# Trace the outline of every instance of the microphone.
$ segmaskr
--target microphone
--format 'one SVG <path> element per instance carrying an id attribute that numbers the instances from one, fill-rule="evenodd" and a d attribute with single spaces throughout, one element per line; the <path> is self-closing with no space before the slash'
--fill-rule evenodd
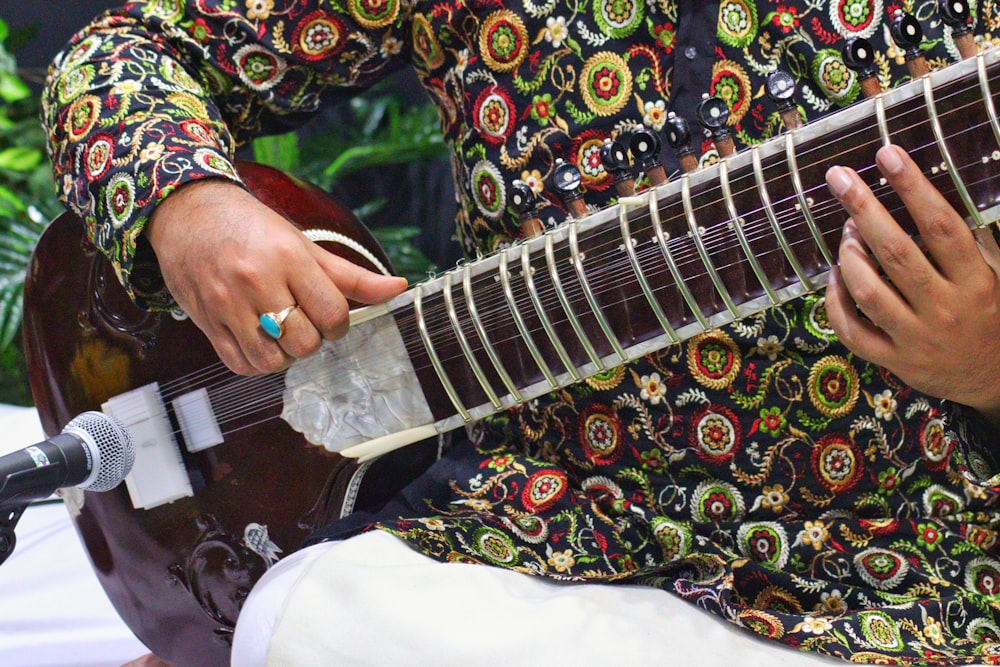
<path id="1" fill-rule="evenodd" d="M 135 457 L 135 450 L 130 433 L 117 419 L 95 410 L 79 415 L 68 423 L 61 434 L 15 452 L 0 457 L 0 510 L 23 506 L 31 501 L 47 498 L 57 489 L 71 486 L 94 491 L 108 491 L 119 485 L 131 470 Z"/>

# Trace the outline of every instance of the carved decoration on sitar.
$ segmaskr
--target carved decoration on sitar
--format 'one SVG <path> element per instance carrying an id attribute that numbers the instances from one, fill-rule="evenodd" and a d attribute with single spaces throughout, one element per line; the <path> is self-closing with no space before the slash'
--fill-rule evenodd
<path id="1" fill-rule="evenodd" d="M 246 541 L 225 529 L 218 518 L 211 514 L 204 514 L 196 520 L 199 533 L 185 562 L 172 565 L 168 569 L 168 582 L 172 585 L 183 586 L 197 602 L 201 608 L 217 625 L 214 631 L 215 641 L 225 645 L 231 645 L 236 619 L 253 585 L 272 563 L 260 553 L 248 547 Z M 264 531 L 264 539 L 270 543 Z"/>

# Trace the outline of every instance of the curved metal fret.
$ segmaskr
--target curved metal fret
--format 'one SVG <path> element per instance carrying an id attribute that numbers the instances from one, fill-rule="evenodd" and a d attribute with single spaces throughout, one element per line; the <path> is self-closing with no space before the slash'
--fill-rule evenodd
<path id="1" fill-rule="evenodd" d="M 1000 147 L 1000 123 L 998 119 L 987 74 L 985 63 L 985 53 L 981 51 L 977 56 L 977 69 L 981 92 L 994 136 Z"/>
<path id="2" fill-rule="evenodd" d="M 443 281 L 443 295 L 447 314 L 456 338 L 470 367 L 490 401 L 496 410 L 500 410 L 503 406 L 490 384 L 473 353 L 459 321 L 454 305 L 451 287 L 452 272 L 444 274 Z"/>
<path id="3" fill-rule="evenodd" d="M 786 134 L 786 159 L 799 206 L 815 242 L 828 266 L 834 266 L 833 255 L 827 246 L 812 215 L 808 199 L 806 198 L 802 184 L 795 153 L 794 132 Z"/>
<path id="4" fill-rule="evenodd" d="M 468 410 L 464 406 L 446 373 L 430 338 L 423 313 L 422 292 L 423 285 L 419 283 L 415 286 L 414 301 L 414 308 L 419 334 L 432 365 L 448 396 L 463 420 L 467 422 L 471 422 L 471 416 Z"/>
<path id="5" fill-rule="evenodd" d="M 555 293 L 565 312 L 569 322 L 590 360 L 596 365 L 599 370 L 605 370 L 605 366 L 601 361 L 597 352 L 589 340 L 581 324 L 576 316 L 568 299 L 562 288 L 554 255 L 554 243 L 552 234 L 547 234 L 545 238 L 545 253 L 550 279 L 555 289 Z"/>
<path id="6" fill-rule="evenodd" d="M 516 326 L 530 354 L 548 383 L 553 389 L 557 389 L 559 385 L 548 367 L 540 350 L 535 343 L 518 308 L 510 285 L 507 252 L 513 248 L 508 248 L 503 251 L 500 256 L 499 276 L 504 295 Z M 524 246 L 519 246 L 523 255 Z"/>
<path id="7" fill-rule="evenodd" d="M 759 147 L 755 145 L 751 148 L 751 153 L 757 189 L 767 217 L 780 247 L 794 273 L 802 285 L 808 290 L 814 289 L 814 285 L 793 252 L 784 234 L 772 205 L 768 192 L 759 151 Z"/>
<path id="8" fill-rule="evenodd" d="M 779 304 L 779 299 L 770 284 L 769 279 L 764 272 L 750 246 L 743 229 L 743 221 L 736 209 L 729 178 L 727 161 L 723 159 L 719 162 L 721 186 L 726 207 L 735 233 L 746 257 L 754 273 L 772 304 Z"/>
<path id="9" fill-rule="evenodd" d="M 887 123 L 887 119 L 883 96 L 881 93 L 875 96 L 874 101 L 876 112 L 877 125 L 883 145 L 887 146 L 891 144 L 890 134 Z"/>
<path id="10" fill-rule="evenodd" d="M 668 235 L 664 233 L 656 199 L 650 196 L 649 206 L 650 214 L 656 239 L 669 269 L 674 279 L 676 286 L 682 297 L 703 329 L 709 329 L 709 323 L 704 316 L 698 303 L 685 283 L 668 245 Z"/>
<path id="11" fill-rule="evenodd" d="M 694 213 L 690 195 L 689 177 L 685 174 L 682 178 L 682 200 L 685 214 L 692 238 L 703 265 L 717 292 L 734 319 L 738 319 L 737 307 L 720 277 L 707 251 L 702 238 L 702 228 L 699 228 Z"/>
<path id="12" fill-rule="evenodd" d="M 643 272 L 637 258 L 634 239 L 631 237 L 627 214 L 627 198 L 621 198 L 618 203 L 620 228 L 623 241 L 623 246 L 627 254 L 637 280 L 653 312 L 665 334 L 670 338 L 671 342 L 677 342 L 679 338 L 655 297 L 654 293 Z M 646 196 L 651 197 L 652 190 L 647 190 Z"/>
<path id="13" fill-rule="evenodd" d="M 982 228 L 985 224 L 960 175 L 945 141 L 935 103 L 932 86 L 929 77 L 924 77 L 923 82 L 924 99 L 933 133 L 941 155 L 947 167 L 948 172 L 962 201 L 969 213 L 976 226 Z"/>
<path id="14" fill-rule="evenodd" d="M 623 363 L 628 361 L 628 356 L 618 341 L 591 289 L 583 267 L 584 257 L 579 248 L 577 231 L 578 227 L 575 221 L 570 223 L 569 241 L 571 254 L 571 263 L 575 269 L 582 289 L 600 327 L 615 352 Z"/>
<path id="15" fill-rule="evenodd" d="M 478 314 L 474 301 L 471 280 L 471 265 L 466 264 L 463 268 L 463 277 L 462 282 L 466 305 L 471 320 L 486 353 L 501 380 L 515 401 L 521 401 L 522 397 L 518 389 L 507 372 L 488 337 L 484 326 Z"/>
<path id="16" fill-rule="evenodd" d="M 581 380 L 582 376 L 577 370 L 564 347 L 560 341 L 544 309 L 536 289 L 532 275 L 533 269 L 530 263 L 530 253 L 522 251 L 521 258 L 522 272 L 530 298 L 545 332 L 548 337 L 564 367 L 574 380 Z"/>

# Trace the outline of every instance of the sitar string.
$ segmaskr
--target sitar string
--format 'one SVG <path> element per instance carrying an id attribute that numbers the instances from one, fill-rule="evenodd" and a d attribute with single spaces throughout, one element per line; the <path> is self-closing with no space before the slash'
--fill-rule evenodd
<path id="1" fill-rule="evenodd" d="M 275 388 L 279 400 L 284 387 L 283 374 L 248 378 L 234 375 L 219 362 L 163 384 L 165 401 L 169 399 L 172 388 L 180 388 L 178 394 L 190 392 L 193 379 L 207 383 L 202 388 L 206 388 L 212 396 L 212 405 L 221 424 L 233 416 L 246 415 L 248 406 L 259 404 L 266 408 L 274 408 L 279 402 L 270 401 Z M 606 245 L 613 250 L 602 250 L 603 246 L 588 248 L 588 255 L 597 254 L 593 259 L 595 265 L 600 265 L 603 258 L 609 269 L 604 271 L 589 284 L 595 291 L 606 295 L 609 291 L 620 289 L 620 284 L 612 284 L 617 270 L 626 269 L 631 273 L 633 269 L 625 254 L 618 250 L 622 241 L 620 235 L 615 235 Z M 737 211 L 748 223 L 744 228 L 749 242 L 753 243 L 773 235 L 769 222 L 759 215 L 764 211 L 762 206 L 745 212 Z M 703 238 L 709 252 L 718 252 L 721 245 L 727 242 L 725 230 L 730 221 L 726 219 L 705 228 Z M 805 224 L 799 212 L 786 205 L 796 197 L 790 196 L 774 201 L 772 205 L 781 222 L 795 220 L 787 229 L 794 229 Z M 682 245 L 683 238 L 674 238 L 674 242 L 679 246 L 675 259 L 685 267 L 701 261 L 691 242 Z M 486 300 L 481 303 L 477 300 L 476 305 L 484 324 L 490 316 L 500 317 L 507 308 L 506 300 L 502 302 L 502 308 Z M 554 312 L 561 312 L 561 307 L 552 289 L 545 290 L 545 284 L 540 284 L 539 289 L 546 292 L 546 306 L 555 306 Z M 369 365 L 384 357 L 377 350 L 368 355 L 362 354 L 357 358 L 361 366 Z M 823 207 L 810 208 L 815 216 L 821 217 L 837 206 L 836 202 L 826 199 Z M 582 288 L 572 275 L 568 281 L 574 300 L 582 294 Z M 642 249 L 642 259 L 655 259 L 660 251 L 655 246 Z M 719 199 L 698 205 L 696 212 L 716 207 L 725 200 Z M 735 200 L 750 192 L 755 192 L 757 187 L 749 187 L 732 193 Z M 808 162 L 807 156 L 820 148 L 815 146 L 796 155 L 803 162 Z M 478 342 L 478 337 L 471 328 L 471 322 L 467 320 L 463 325 L 470 327 L 467 333 L 471 343 Z M 670 278 L 670 285 L 656 286 L 656 290 L 675 289 L 668 271 L 661 270 L 660 274 Z M 920 113 L 926 109 L 921 103 L 908 110 L 903 114 Z M 438 335 L 452 331 L 449 322 L 434 331 Z M 642 293 L 625 299 L 629 301 L 638 299 L 638 303 L 648 306 Z M 929 142 L 923 146 L 910 150 L 914 152 L 936 147 L 936 142 Z M 721 271 L 745 262 L 739 261 L 714 267 Z M 617 225 L 611 225 L 605 230 L 597 230 L 598 234 L 617 232 Z M 707 273 L 698 273 L 688 276 L 689 280 L 704 279 Z M 481 283 L 494 278 L 486 274 L 477 277 L 475 282 Z M 787 178 L 787 174 L 782 174 L 767 181 L 770 185 L 783 178 Z M 886 186 L 872 188 L 880 195 L 890 189 Z M 814 242 L 811 235 L 806 235 L 798 244 Z M 805 193 L 815 193 L 822 186 L 811 186 Z M 941 114 L 944 115 L 961 111 L 965 107 L 959 107 Z M 964 106 L 978 106 L 983 103 L 981 99 Z M 875 168 L 870 165 L 857 171 L 862 173 Z M 761 257 L 771 252 L 782 252 L 777 247 L 765 253 L 761 253 Z M 553 324 L 565 324 L 568 320 L 554 320 Z M 829 162 L 846 153 L 844 151 L 833 156 Z M 457 355 L 446 359 L 452 361 L 463 356 Z M 756 215 L 756 222 L 751 225 L 749 220 Z M 871 131 L 870 126 L 856 132 Z M 968 168 L 975 163 L 966 163 L 962 168 Z M 864 148 L 878 142 L 866 142 Z M 912 98 L 903 102 L 914 102 L 918 98 Z M 340 396 L 331 396 L 325 400 L 333 400 Z M 474 351 L 482 351 L 482 346 L 477 346 Z M 939 103 L 946 100 L 948 96 L 940 98 Z M 675 216 L 671 221 L 681 219 L 681 216 Z M 728 241 L 736 237 L 730 233 Z M 927 124 L 927 119 L 921 119 L 922 124 Z M 892 212 L 898 212 L 901 207 L 896 207 Z M 506 340 L 517 340 L 518 335 Z M 493 344 L 501 344 L 507 341 L 498 341 Z M 417 368 L 418 373 L 427 368 Z M 851 147 L 852 152 L 860 147 Z M 959 91 L 953 95 L 967 93 Z M 492 325 L 497 320 L 489 320 Z M 655 278 L 657 274 L 651 274 Z"/>

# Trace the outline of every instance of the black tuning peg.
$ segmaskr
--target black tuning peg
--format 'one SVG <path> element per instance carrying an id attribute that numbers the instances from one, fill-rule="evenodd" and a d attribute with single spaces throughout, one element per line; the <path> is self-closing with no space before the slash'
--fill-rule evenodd
<path id="1" fill-rule="evenodd" d="M 683 172 L 687 173 L 696 170 L 699 162 L 691 145 L 691 136 L 689 124 L 683 117 L 679 116 L 673 112 L 669 112 L 664 129 L 666 140 L 668 144 L 674 151 Z"/>
<path id="2" fill-rule="evenodd" d="M 967 0 L 938 0 L 938 9 L 944 23 L 952 28 L 952 35 L 962 57 L 967 58 L 974 56 L 978 50 L 975 43 L 970 22 L 971 11 Z"/>
<path id="3" fill-rule="evenodd" d="M 966 0 L 938 0 L 938 9 L 944 22 L 950 26 L 955 31 L 969 32 L 972 29 L 969 21 L 971 14 L 969 4 Z"/>
<path id="4" fill-rule="evenodd" d="M 529 185 L 517 179 L 512 185 L 509 196 L 510 208 L 518 215 L 522 236 L 528 238 L 538 235 L 543 231 L 543 227 L 536 213 L 537 199 L 535 192 Z"/>
<path id="5" fill-rule="evenodd" d="M 852 38 L 847 41 L 842 51 L 842 56 L 846 65 L 858 74 L 861 90 L 865 97 L 873 97 L 881 92 L 881 86 L 876 78 L 877 70 L 874 58 L 874 50 L 870 42 L 863 38 Z"/>
<path id="6" fill-rule="evenodd" d="M 628 151 L 628 147 L 624 143 L 621 137 L 614 139 L 606 139 L 600 151 L 601 162 L 605 169 L 612 177 L 619 196 L 632 196 L 634 192 L 634 185 Z"/>
<path id="7" fill-rule="evenodd" d="M 710 134 L 720 156 L 724 157 L 735 153 L 735 146 L 727 126 L 729 118 L 729 111 L 728 104 L 722 99 L 706 95 L 698 105 L 696 112 L 697 120 Z"/>
<path id="8" fill-rule="evenodd" d="M 923 32 L 918 20 L 913 15 L 896 9 L 891 23 L 890 32 L 894 40 L 904 51 L 906 61 L 912 77 L 924 76 L 929 70 L 924 57 L 919 46 L 923 39 Z"/>
<path id="9" fill-rule="evenodd" d="M 776 106 L 786 128 L 791 129 L 801 126 L 802 120 L 794 100 L 796 89 L 795 79 L 789 72 L 782 70 L 774 70 L 766 77 L 764 89 L 766 95 Z"/>
<path id="10" fill-rule="evenodd" d="M 551 175 L 551 182 L 552 188 L 560 197 L 572 216 L 578 218 L 583 216 L 586 212 L 586 206 L 583 200 L 584 189 L 582 185 L 582 174 L 576 166 L 561 159 L 557 159 Z"/>
<path id="11" fill-rule="evenodd" d="M 629 149 L 642 170 L 646 173 L 651 186 L 657 186 L 668 181 L 660 157 L 660 151 L 661 143 L 658 134 L 647 128 L 642 127 L 632 132 L 629 141 Z"/>

